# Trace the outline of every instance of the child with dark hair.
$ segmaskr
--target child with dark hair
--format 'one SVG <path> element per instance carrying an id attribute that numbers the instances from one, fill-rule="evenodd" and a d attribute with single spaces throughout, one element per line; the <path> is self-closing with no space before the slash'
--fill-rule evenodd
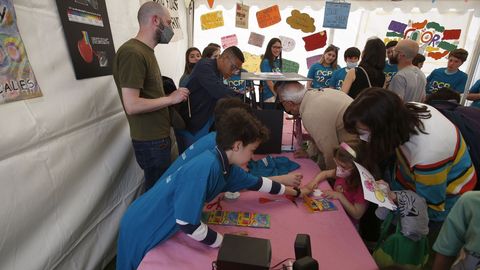
<path id="1" fill-rule="evenodd" d="M 320 89 L 323 88 L 327 88 L 330 84 L 330 80 L 334 71 L 340 68 L 337 64 L 338 54 L 339 48 L 332 44 L 327 47 L 324 52 L 318 63 L 313 64 L 309 69 L 307 77 L 313 80 L 311 81 L 307 81 L 307 89 L 312 88 Z"/>
<path id="2" fill-rule="evenodd" d="M 468 52 L 463 49 L 456 49 L 451 51 L 448 57 L 448 63 L 446 68 L 438 68 L 432 71 L 432 72 L 427 78 L 427 84 L 426 88 L 427 94 L 435 93 L 439 89 L 443 87 L 447 87 L 457 92 L 462 94 L 465 89 L 468 76 L 467 74 L 459 70 L 459 68 L 466 60 L 468 56 Z"/>
<path id="3" fill-rule="evenodd" d="M 358 154 L 359 152 L 357 146 L 351 146 L 343 142 L 338 147 L 334 149 L 334 159 L 337 167 L 331 170 L 321 171 L 309 185 L 312 189 L 317 186 L 319 182 L 326 180 L 330 178 L 335 178 L 334 189 L 332 190 L 324 190 L 323 193 L 327 198 L 338 199 L 354 224 L 358 228 L 359 221 L 367 209 L 368 204 L 364 197 L 360 176 L 358 171 L 354 163 L 354 161 L 359 159 Z"/>
<path id="4" fill-rule="evenodd" d="M 386 53 L 387 59 L 385 62 L 385 66 L 383 71 L 386 79 L 386 88 L 388 88 L 389 84 L 389 83 L 393 77 L 398 71 L 398 66 L 394 62 L 394 50 L 396 46 L 399 42 L 394 40 L 393 41 L 389 41 L 385 46 Z"/>
<path id="5" fill-rule="evenodd" d="M 121 221 L 118 241 L 117 264 L 117 269 L 136 269 L 147 252 L 157 245 L 162 243 L 180 230 L 193 239 L 215 248 L 221 245 L 223 236 L 209 228 L 201 220 L 202 210 L 205 202 L 209 202 L 222 192 L 229 191 L 235 192 L 244 189 L 254 190 L 276 194 L 285 194 L 285 187 L 266 178 L 248 179 L 237 179 L 237 181 L 226 181 L 233 165 L 239 166 L 248 162 L 259 144 L 268 139 L 268 129 L 250 114 L 243 109 L 230 109 L 219 121 L 215 148 L 204 152 L 194 158 L 160 181 L 152 188 L 132 203 L 127 210 Z M 300 189 L 296 189 L 296 197 L 301 195 Z"/>
<path id="6" fill-rule="evenodd" d="M 185 56 L 185 64 L 184 73 L 180 79 L 179 83 L 179 87 L 185 87 L 188 81 L 190 75 L 195 65 L 201 58 L 201 54 L 199 49 L 195 47 L 191 47 L 186 51 Z"/>
<path id="7" fill-rule="evenodd" d="M 210 46 L 205 47 L 203 51 L 202 52 L 202 58 L 215 59 L 216 59 L 220 56 L 221 52 L 220 47 L 212 46 L 208 45 Z"/>
<path id="8" fill-rule="evenodd" d="M 344 59 L 346 63 L 346 67 L 337 70 L 333 72 L 332 76 L 329 82 L 329 87 L 335 89 L 340 90 L 341 88 L 346 75 L 349 70 L 358 66 L 358 63 L 361 53 L 359 49 L 355 47 L 350 47 L 345 51 L 344 55 Z"/>
<path id="9" fill-rule="evenodd" d="M 345 129 L 350 132 L 359 134 L 360 139 L 366 142 L 366 151 L 367 161 L 378 163 L 391 155 L 396 155 L 396 162 L 395 175 L 391 181 L 392 190 L 411 190 L 427 200 L 429 219 L 433 226 L 442 222 L 460 195 L 474 188 L 477 178 L 473 164 L 465 142 L 457 127 L 436 109 L 428 105 L 413 102 L 403 103 L 399 96 L 391 91 L 380 88 L 369 88 L 359 95 L 350 105 L 345 112 L 343 117 Z"/>
<path id="10" fill-rule="evenodd" d="M 412 61 L 412 64 L 420 69 L 422 68 L 424 63 L 426 59 L 424 55 L 420 54 L 417 54 Z"/>
<path id="11" fill-rule="evenodd" d="M 437 91 L 427 96 L 424 102 L 424 103 L 432 105 L 431 104 L 431 102 L 436 100 L 453 101 L 457 103 L 461 103 L 460 102 L 461 97 L 459 93 L 454 91 L 451 89 L 446 87 L 442 87 Z"/>

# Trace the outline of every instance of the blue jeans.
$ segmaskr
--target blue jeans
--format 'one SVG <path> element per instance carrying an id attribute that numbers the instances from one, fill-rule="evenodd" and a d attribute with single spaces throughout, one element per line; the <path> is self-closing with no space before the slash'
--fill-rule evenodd
<path id="1" fill-rule="evenodd" d="M 133 147 L 135 152 L 135 156 L 138 164 L 143 169 L 145 176 L 145 191 L 151 188 L 167 169 L 171 163 L 171 141 L 169 137 L 158 140 L 146 141 L 140 141 L 132 140 Z"/>

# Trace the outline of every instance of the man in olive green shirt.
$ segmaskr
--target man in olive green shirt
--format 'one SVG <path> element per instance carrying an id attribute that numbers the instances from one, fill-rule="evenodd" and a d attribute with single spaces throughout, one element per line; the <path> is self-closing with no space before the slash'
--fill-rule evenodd
<path id="1" fill-rule="evenodd" d="M 180 88 L 168 96 L 164 93 L 162 77 L 154 52 L 154 48 L 158 43 L 167 44 L 173 36 L 173 30 L 171 26 L 171 18 L 167 9 L 157 2 L 147 2 L 141 6 L 138 12 L 138 19 L 140 28 L 135 38 L 130 39 L 119 48 L 113 61 L 113 76 L 129 123 L 132 142 L 138 164 L 145 172 L 145 190 L 150 189 L 171 163 L 170 154 L 171 143 L 170 138 L 170 119 L 168 106 L 182 102 L 188 97 L 189 91 L 185 88 Z"/>

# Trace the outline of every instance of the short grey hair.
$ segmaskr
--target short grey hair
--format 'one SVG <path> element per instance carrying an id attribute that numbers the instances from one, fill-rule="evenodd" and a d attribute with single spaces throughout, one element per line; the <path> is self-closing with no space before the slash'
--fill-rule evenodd
<path id="1" fill-rule="evenodd" d="M 159 14 L 163 17 L 170 13 L 168 13 L 168 9 L 161 4 L 157 2 L 153 1 L 148 1 L 143 4 L 140 8 L 138 12 L 137 17 L 139 24 L 142 25 L 146 24 L 153 15 L 157 15 Z"/>
<path id="2" fill-rule="evenodd" d="M 300 83 L 297 81 L 289 81 L 287 82 L 277 82 L 275 85 L 274 89 L 277 93 L 280 99 L 280 101 L 290 101 L 296 104 L 300 104 L 301 103 L 306 92 L 306 88 Z"/>

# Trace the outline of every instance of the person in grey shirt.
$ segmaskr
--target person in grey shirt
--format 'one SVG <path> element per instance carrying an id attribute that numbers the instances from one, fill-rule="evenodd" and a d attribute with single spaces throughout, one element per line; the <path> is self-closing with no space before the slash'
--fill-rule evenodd
<path id="1" fill-rule="evenodd" d="M 399 71 L 395 74 L 390 83 L 389 89 L 398 94 L 402 98 L 404 102 L 423 102 L 426 95 L 425 89 L 426 83 L 426 78 L 423 72 L 417 67 L 412 64 L 413 58 L 417 55 L 419 48 L 418 44 L 412 40 L 400 40 L 394 49 L 394 58 L 392 62 L 398 64 Z"/>

